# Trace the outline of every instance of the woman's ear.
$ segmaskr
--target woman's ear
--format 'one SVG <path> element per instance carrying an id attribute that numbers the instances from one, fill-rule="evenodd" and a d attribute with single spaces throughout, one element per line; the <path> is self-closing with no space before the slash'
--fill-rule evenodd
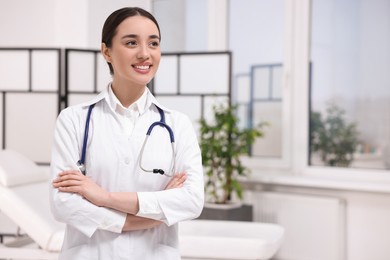
<path id="1" fill-rule="evenodd" d="M 110 49 L 105 45 L 107 44 L 103 43 L 101 45 L 101 52 L 106 61 L 111 63 L 111 56 Z"/>

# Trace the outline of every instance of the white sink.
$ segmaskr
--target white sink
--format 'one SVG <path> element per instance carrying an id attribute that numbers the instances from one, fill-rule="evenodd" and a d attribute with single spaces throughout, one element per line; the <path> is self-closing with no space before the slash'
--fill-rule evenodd
<path id="1" fill-rule="evenodd" d="M 270 259 L 277 251 L 280 248 L 284 234 L 284 228 L 279 225 L 266 223 L 233 221 L 201 220 L 193 220 L 183 222 L 179 224 L 179 235 L 181 254 L 184 259 L 218 259 L 253 260 L 251 259 L 263 260 Z"/>

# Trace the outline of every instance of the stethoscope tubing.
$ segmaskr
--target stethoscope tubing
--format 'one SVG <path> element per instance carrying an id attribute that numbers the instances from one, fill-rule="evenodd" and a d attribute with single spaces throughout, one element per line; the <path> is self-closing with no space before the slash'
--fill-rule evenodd
<path id="1" fill-rule="evenodd" d="M 143 171 L 158 174 L 165 175 L 171 177 L 173 174 L 175 167 L 175 141 L 174 134 L 170 126 L 166 124 L 164 111 L 159 107 L 155 105 L 160 115 L 160 121 L 153 122 L 149 127 L 145 139 L 141 148 L 139 162 L 139 166 Z M 170 139 L 172 151 L 172 158 L 169 170 L 171 172 L 165 172 L 164 170 L 155 168 L 153 169 L 147 169 L 143 167 L 143 156 L 145 147 L 150 136 L 155 126 L 159 125 L 168 131 Z M 86 173 L 85 161 L 86 159 L 86 151 L 88 139 L 89 127 L 90 120 L 93 108 L 94 108 L 95 104 L 89 105 L 86 121 L 84 133 L 83 146 L 82 145 L 81 157 L 77 164 L 81 172 L 85 175 Z"/>
<path id="2" fill-rule="evenodd" d="M 81 172 L 85 175 L 85 169 L 86 171 L 85 165 L 86 151 L 88 138 L 89 130 L 90 116 L 91 118 L 92 109 L 94 108 L 95 104 L 93 104 L 89 106 L 87 116 L 84 134 L 83 144 L 82 149 L 81 157 L 79 161 L 77 163 L 79 168 Z"/>
<path id="3" fill-rule="evenodd" d="M 148 139 L 150 135 L 146 135 L 145 139 L 141 148 L 139 162 L 139 166 L 141 169 L 142 170 L 146 172 L 149 172 L 157 174 L 165 175 L 169 177 L 171 177 L 173 174 L 173 170 L 175 167 L 175 162 L 174 158 L 175 154 L 175 147 L 174 142 L 171 142 L 172 159 L 171 162 L 169 169 L 171 169 L 171 172 L 166 172 L 161 169 L 147 169 L 143 167 L 143 159 L 144 149 L 147 143 Z"/>
<path id="4" fill-rule="evenodd" d="M 174 162 L 175 151 L 175 147 L 174 142 L 175 144 L 174 135 L 172 129 L 166 124 L 165 119 L 165 115 L 163 110 L 157 106 L 155 107 L 159 110 L 160 117 L 160 121 L 157 121 L 151 124 L 148 129 L 147 133 L 140 152 L 139 165 L 139 166 L 143 171 L 157 174 L 165 175 L 169 177 L 171 177 L 173 173 L 175 167 Z M 155 169 L 147 169 L 143 167 L 143 159 L 144 149 L 151 134 L 155 126 L 156 126 L 158 125 L 164 128 L 168 131 L 170 138 L 171 145 L 172 157 L 170 168 L 171 172 L 166 172 L 161 169 L 153 168 Z"/>

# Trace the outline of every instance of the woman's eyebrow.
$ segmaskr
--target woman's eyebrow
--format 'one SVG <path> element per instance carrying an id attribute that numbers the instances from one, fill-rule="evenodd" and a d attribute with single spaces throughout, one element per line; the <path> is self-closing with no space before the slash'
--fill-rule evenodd
<path id="1" fill-rule="evenodd" d="M 157 35 L 150 35 L 149 38 L 152 39 L 156 39 L 160 40 L 160 37 Z"/>
<path id="2" fill-rule="evenodd" d="M 129 38 L 137 38 L 140 36 L 136 34 L 128 34 L 123 36 L 122 35 L 122 39 Z M 150 34 L 149 39 L 156 39 L 160 40 L 160 37 L 157 35 L 151 35 Z"/>
<path id="3" fill-rule="evenodd" d="M 135 34 L 127 34 L 129 35 L 125 35 L 121 37 L 122 39 L 129 38 L 136 38 L 139 36 Z"/>

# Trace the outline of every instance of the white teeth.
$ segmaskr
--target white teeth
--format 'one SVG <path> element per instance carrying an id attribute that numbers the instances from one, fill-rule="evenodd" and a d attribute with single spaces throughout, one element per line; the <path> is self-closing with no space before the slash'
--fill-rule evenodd
<path id="1" fill-rule="evenodd" d="M 135 68 L 143 70 L 145 70 L 149 69 L 149 66 L 135 66 Z"/>

